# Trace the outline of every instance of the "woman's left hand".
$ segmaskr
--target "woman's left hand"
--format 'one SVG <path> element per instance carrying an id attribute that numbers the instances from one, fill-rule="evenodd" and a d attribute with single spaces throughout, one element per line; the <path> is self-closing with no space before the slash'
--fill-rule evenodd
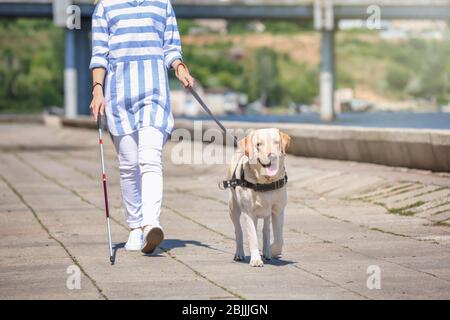
<path id="1" fill-rule="evenodd" d="M 189 87 L 193 87 L 195 84 L 195 79 L 191 76 L 188 68 L 185 64 L 180 62 L 175 68 L 175 72 L 176 76 L 184 86 L 185 88 Z"/>

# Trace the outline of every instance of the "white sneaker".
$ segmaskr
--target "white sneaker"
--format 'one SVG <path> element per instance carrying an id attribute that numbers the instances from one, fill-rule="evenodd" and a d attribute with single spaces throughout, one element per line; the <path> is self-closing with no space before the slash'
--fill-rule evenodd
<path id="1" fill-rule="evenodd" d="M 144 228 L 143 235 L 143 243 L 141 251 L 144 253 L 149 254 L 153 252 L 159 245 L 163 240 L 164 238 L 164 234 L 162 228 L 159 226 L 147 226 Z"/>
<path id="2" fill-rule="evenodd" d="M 139 251 L 142 247 L 142 233 L 143 235 L 142 229 L 138 228 L 139 229 L 135 229 L 130 232 L 128 240 L 125 246 L 125 249 L 128 251 Z"/>

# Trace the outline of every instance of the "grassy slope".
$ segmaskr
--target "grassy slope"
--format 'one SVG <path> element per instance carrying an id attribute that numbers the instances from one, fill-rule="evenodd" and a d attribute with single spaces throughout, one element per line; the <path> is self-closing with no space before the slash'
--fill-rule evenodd
<path id="1" fill-rule="evenodd" d="M 427 72 L 431 72 L 429 66 L 433 61 L 428 61 L 431 52 L 440 52 L 442 57 L 440 61 L 435 61 L 438 66 L 442 65 L 443 69 L 447 68 L 446 55 L 449 51 L 446 42 L 442 42 L 418 40 L 383 40 L 376 32 L 338 32 L 336 42 L 336 46 L 338 81 L 338 88 L 354 88 L 356 98 L 365 99 L 395 107 L 404 108 L 410 104 L 409 100 L 415 96 L 432 99 L 426 96 L 428 92 L 432 92 L 434 88 L 424 88 L 425 92 L 412 92 L 411 83 L 423 81 L 427 78 Z M 315 32 L 303 32 L 295 34 L 248 34 L 220 36 L 216 35 L 184 36 L 182 41 L 187 45 L 192 46 L 201 52 L 205 46 L 211 47 L 220 43 L 230 44 L 234 49 L 238 48 L 246 56 L 250 56 L 255 49 L 263 47 L 269 47 L 282 54 L 287 54 L 292 61 L 280 67 L 284 84 L 295 80 L 299 70 L 298 65 L 306 66 L 312 70 L 318 70 L 320 62 L 320 35 Z M 442 97 L 447 98 L 448 88 L 444 84 L 442 89 L 437 90 Z M 441 83 L 446 82 L 447 74 L 439 74 L 442 79 Z M 311 80 L 317 83 L 317 78 Z"/>

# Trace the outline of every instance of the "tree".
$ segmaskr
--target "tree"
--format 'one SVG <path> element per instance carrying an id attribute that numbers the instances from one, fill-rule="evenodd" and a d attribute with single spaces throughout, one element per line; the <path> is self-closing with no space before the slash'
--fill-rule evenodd
<path id="1" fill-rule="evenodd" d="M 282 95 L 282 88 L 280 82 L 280 77 L 278 65 L 278 56 L 276 52 L 269 48 L 257 48 L 254 52 L 250 60 L 245 64 L 245 82 L 246 90 L 251 100 L 259 99 L 263 105 L 270 106 L 280 103 Z"/>

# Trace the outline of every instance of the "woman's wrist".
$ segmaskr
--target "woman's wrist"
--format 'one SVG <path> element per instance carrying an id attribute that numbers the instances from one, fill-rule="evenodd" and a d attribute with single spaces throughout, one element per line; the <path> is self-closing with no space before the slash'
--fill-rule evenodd
<path id="1" fill-rule="evenodd" d="M 178 59 L 174 61 L 171 66 L 172 66 L 172 67 L 175 71 L 182 62 L 180 59 Z"/>
<path id="2" fill-rule="evenodd" d="M 103 87 L 99 86 L 95 86 L 97 87 L 94 87 L 92 92 L 93 96 L 103 96 L 104 92 L 103 94 Z"/>

